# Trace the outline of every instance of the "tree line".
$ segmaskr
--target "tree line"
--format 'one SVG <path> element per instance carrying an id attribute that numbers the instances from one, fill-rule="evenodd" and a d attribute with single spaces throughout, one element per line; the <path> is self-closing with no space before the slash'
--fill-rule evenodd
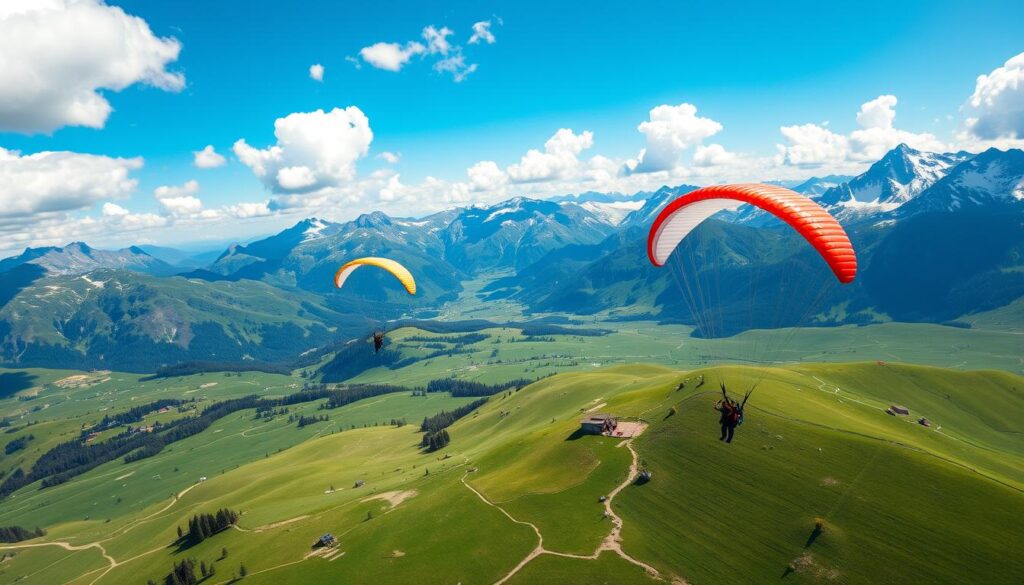
<path id="1" fill-rule="evenodd" d="M 512 380 L 507 382 L 490 385 L 474 381 L 451 378 L 430 380 L 426 387 L 426 392 L 448 392 L 455 397 L 488 397 L 512 388 L 521 388 L 533 382 L 533 380 L 523 379 Z"/>
<path id="2" fill-rule="evenodd" d="M 323 399 L 331 392 L 324 387 L 291 394 L 278 398 L 261 398 L 255 395 L 217 402 L 203 409 L 198 415 L 178 419 L 165 423 L 155 423 L 151 433 L 125 431 L 99 443 L 86 443 L 82 437 L 59 444 L 38 458 L 27 474 L 20 468 L 15 469 L 0 485 L 0 497 L 4 497 L 30 483 L 41 480 L 43 489 L 63 483 L 102 464 L 121 457 L 128 463 L 156 455 L 167 445 L 202 432 L 220 418 L 240 410 L 262 406 L 280 407 Z"/>
<path id="3" fill-rule="evenodd" d="M 254 371 L 274 374 L 291 375 L 291 368 L 286 364 L 251 361 L 240 362 L 222 361 L 188 361 L 158 368 L 154 374 L 139 379 L 145 381 L 162 378 L 187 376 L 201 373 L 222 372 L 249 372 Z"/>
<path id="4" fill-rule="evenodd" d="M 178 407 L 185 404 L 190 401 L 176 399 L 161 399 L 146 404 L 133 407 L 123 412 L 112 415 L 107 415 L 94 427 L 82 432 L 87 434 L 91 431 L 97 429 L 101 430 L 134 423 L 142 421 L 145 415 L 159 410 L 166 407 Z"/>
<path id="5" fill-rule="evenodd" d="M 44 536 L 46 531 L 36 526 L 35 530 L 29 530 L 20 526 L 15 525 L 0 527 L 0 542 L 11 543 L 18 542 Z"/>
<path id="6" fill-rule="evenodd" d="M 446 428 L 461 418 L 488 402 L 486 398 L 481 398 L 450 411 L 442 411 L 432 416 L 424 418 L 420 429 L 424 434 L 421 441 L 421 447 L 430 452 L 436 451 L 448 445 L 450 438 Z"/>

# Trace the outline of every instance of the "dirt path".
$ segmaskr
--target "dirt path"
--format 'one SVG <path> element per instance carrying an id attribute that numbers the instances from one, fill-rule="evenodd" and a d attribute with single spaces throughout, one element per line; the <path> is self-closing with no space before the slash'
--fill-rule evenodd
<path id="1" fill-rule="evenodd" d="M 108 567 L 98 576 L 90 582 L 90 585 L 95 583 L 104 576 L 119 565 L 120 563 L 108 554 L 105 548 L 98 542 L 89 543 L 84 545 L 74 545 L 70 543 L 61 541 L 16 545 L 6 545 L 0 546 L 0 550 L 13 549 L 35 548 L 47 546 L 57 546 L 69 551 L 79 551 L 91 548 L 95 548 L 99 550 L 104 558 L 108 563 Z"/>
<path id="2" fill-rule="evenodd" d="M 537 536 L 538 544 L 529 554 L 493 585 L 504 584 L 537 557 L 544 554 L 568 558 L 588 560 L 596 560 L 603 551 L 613 552 L 625 560 L 644 569 L 652 577 L 658 580 L 664 580 L 659 571 L 652 566 L 631 556 L 621 549 L 621 538 L 622 520 L 612 509 L 613 500 L 621 491 L 632 484 L 639 470 L 639 457 L 632 445 L 632 440 L 628 439 L 622 443 L 630 451 L 632 459 L 626 479 L 612 491 L 604 502 L 606 516 L 612 520 L 613 527 L 609 534 L 605 537 L 594 552 L 588 555 L 583 555 L 554 551 L 544 548 L 543 535 L 534 523 L 517 519 L 499 505 L 492 502 L 466 481 L 468 472 L 461 479 L 463 484 L 486 504 L 497 509 L 514 523 L 529 526 Z"/>

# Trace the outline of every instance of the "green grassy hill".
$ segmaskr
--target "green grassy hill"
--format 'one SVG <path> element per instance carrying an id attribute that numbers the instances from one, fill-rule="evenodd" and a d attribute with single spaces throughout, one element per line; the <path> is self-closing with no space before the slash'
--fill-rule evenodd
<path id="1" fill-rule="evenodd" d="M 40 523 L 50 531 L 42 538 L 0 547 L 0 553 L 15 554 L 0 564 L 0 582 L 89 584 L 161 582 L 174 561 L 191 558 L 216 566 L 217 574 L 203 583 L 227 583 L 244 563 L 251 583 L 655 583 L 646 565 L 665 583 L 1016 583 L 1024 568 L 1019 552 L 1019 527 L 1024 517 L 1024 378 L 999 371 L 959 372 L 937 368 L 870 362 L 767 367 L 721 366 L 686 373 L 652 365 L 627 365 L 550 377 L 522 389 L 503 393 L 449 428 L 452 444 L 434 454 L 419 451 L 417 427 L 370 426 L 330 433 L 317 426 L 450 409 L 456 399 L 390 394 L 330 410 L 330 422 L 303 428 L 252 421 L 252 412 L 241 411 L 150 459 L 133 463 L 111 462 L 65 484 L 41 490 L 28 486 L 0 504 L 0 525 Z M 759 383 L 733 445 L 718 442 L 717 415 L 712 409 L 720 379 L 736 392 Z M 175 545 L 176 530 L 194 514 L 224 507 L 242 511 L 238 525 L 187 549 Z M 626 446 L 623 440 L 575 433 L 584 410 L 644 419 L 650 427 Z M 653 471 L 651 482 L 633 486 L 627 473 L 633 463 Z M 263 375 L 253 383 L 283 394 L 289 378 Z M 338 548 L 315 550 L 312 543 L 327 531 L 339 538 Z M 218 379 L 207 374 L 180 383 L 179 393 Z M 894 402 L 910 409 L 911 417 L 888 416 L 884 409 Z M 617 516 L 623 521 L 618 543 L 609 541 Z M 612 495 L 610 516 L 598 498 Z M 152 382 L 145 382 L 146 392 L 163 392 Z M 919 416 L 931 419 L 933 427 L 917 425 Z M 233 393 L 233 385 L 206 390 Z"/>

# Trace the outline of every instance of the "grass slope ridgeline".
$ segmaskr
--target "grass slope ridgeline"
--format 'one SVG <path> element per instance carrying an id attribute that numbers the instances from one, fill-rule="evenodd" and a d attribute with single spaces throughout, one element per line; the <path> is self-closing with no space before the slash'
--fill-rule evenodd
<path id="1" fill-rule="evenodd" d="M 657 366 L 630 365 L 555 376 L 493 395 L 482 406 L 444 392 L 391 392 L 338 405 L 326 420 L 298 428 L 288 418 L 316 415 L 327 398 L 291 406 L 233 411 L 199 432 L 139 461 L 112 460 L 52 488 L 19 490 L 0 505 L 0 525 L 46 528 L 45 536 L 1 546 L 0 582 L 159 583 L 177 566 L 204 567 L 217 575 L 211 582 L 229 581 L 244 565 L 246 582 L 531 583 L 600 582 L 781 583 L 1015 583 L 1024 568 L 1017 545 L 1024 508 L 1024 441 L 1019 422 L 1024 414 L 1024 378 L 1000 371 L 956 372 L 939 368 L 871 363 L 759 367 L 721 366 L 686 373 Z M 32 430 L 41 444 L 4 457 L 4 470 L 27 463 L 63 434 L 78 433 L 83 419 L 101 420 L 98 400 L 127 411 L 133 392 L 142 400 L 193 396 L 201 404 L 240 398 L 244 388 L 278 400 L 302 379 L 255 373 L 227 376 L 199 376 L 138 382 L 115 373 L 80 387 L 39 393 L 54 406 L 31 413 L 16 397 L 0 403 L 19 434 Z M 758 383 L 733 445 L 719 443 L 715 402 L 719 380 L 736 393 Z M 642 419 L 650 426 L 632 441 L 576 433 L 582 411 Z M 221 508 L 238 512 L 231 530 L 213 530 L 186 548 L 172 545 L 189 532 L 190 520 Z M 444 433 L 451 441 L 430 452 L 421 448 L 423 431 Z M 171 412 L 143 415 L 144 424 L 187 415 Z M 652 472 L 652 480 L 637 486 L 631 474 L 641 467 Z M 45 389 L 64 374 L 37 371 Z M 909 417 L 886 414 L 893 403 L 909 408 Z M 314 547 L 325 532 L 337 542 Z M 427 425 L 389 424 L 402 419 Z"/>

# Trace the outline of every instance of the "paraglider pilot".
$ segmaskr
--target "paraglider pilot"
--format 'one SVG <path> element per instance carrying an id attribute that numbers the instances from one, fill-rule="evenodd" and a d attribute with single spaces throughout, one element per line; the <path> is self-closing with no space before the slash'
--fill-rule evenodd
<path id="1" fill-rule="evenodd" d="M 738 402 L 729 398 L 727 392 L 725 384 L 720 382 L 722 394 L 722 399 L 716 403 L 714 407 L 716 411 L 720 412 L 721 435 L 720 440 L 731 444 L 736 427 L 742 424 L 743 420 L 743 410 L 748 399 L 754 389 L 753 386 L 745 395 L 742 402 Z"/>

